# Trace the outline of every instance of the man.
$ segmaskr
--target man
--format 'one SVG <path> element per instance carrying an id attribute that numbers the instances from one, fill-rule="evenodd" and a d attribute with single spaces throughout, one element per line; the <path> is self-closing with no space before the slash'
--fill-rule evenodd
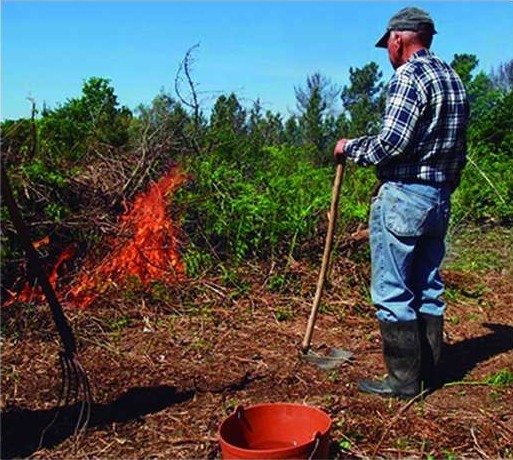
<path id="1" fill-rule="evenodd" d="M 461 173 L 466 161 L 466 135 L 468 104 L 464 86 L 454 70 L 429 50 L 435 30 L 434 22 L 427 12 L 412 6 L 401 10 L 390 19 L 386 32 L 375 46 L 388 49 L 389 58 L 395 72 L 389 84 L 382 128 L 378 135 L 339 140 L 334 150 L 335 159 L 339 161 L 344 157 L 362 166 L 376 165 L 381 186 L 372 203 L 369 222 L 372 269 L 371 291 L 382 338 L 384 360 L 389 374 L 382 380 L 363 380 L 358 382 L 359 390 L 384 396 L 413 397 L 426 388 L 432 388 L 443 341 L 443 315 L 445 306 L 440 297 L 444 289 L 439 270 L 445 252 L 444 242 L 449 220 L 451 194 L 459 182 Z"/>

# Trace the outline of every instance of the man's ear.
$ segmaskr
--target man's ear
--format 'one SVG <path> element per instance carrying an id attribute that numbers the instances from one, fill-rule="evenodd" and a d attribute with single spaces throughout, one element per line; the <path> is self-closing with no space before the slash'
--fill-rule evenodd
<path id="1" fill-rule="evenodd" d="M 404 43 L 403 38 L 400 34 L 396 33 L 392 36 L 391 41 L 392 39 L 392 45 L 395 52 L 398 53 L 402 54 L 403 49 L 404 47 Z"/>

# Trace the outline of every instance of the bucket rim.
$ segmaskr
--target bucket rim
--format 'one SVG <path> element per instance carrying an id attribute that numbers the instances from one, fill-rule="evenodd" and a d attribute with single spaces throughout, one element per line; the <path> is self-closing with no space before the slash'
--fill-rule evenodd
<path id="1" fill-rule="evenodd" d="M 230 414 L 219 424 L 218 431 L 218 435 L 219 441 L 236 450 L 246 453 L 254 453 L 255 449 L 249 449 L 232 444 L 224 439 L 221 434 L 221 430 L 224 424 L 228 422 L 229 419 L 236 416 L 237 412 L 241 409 L 245 411 L 252 409 L 264 408 L 281 406 L 283 407 L 304 408 L 316 412 L 321 415 L 325 416 L 328 421 L 327 427 L 325 429 L 314 432 L 311 440 L 298 444 L 292 448 L 293 450 L 302 449 L 316 442 L 316 435 L 319 434 L 324 437 L 331 429 L 333 423 L 331 418 L 328 413 L 318 407 L 299 403 L 292 403 L 271 402 L 267 403 L 259 403 L 250 405 L 245 407 L 242 405 L 238 405 L 231 414 Z M 291 449 L 289 446 L 288 448 L 278 449 L 259 449 L 258 451 L 265 459 L 265 454 L 276 453 L 275 451 Z"/>

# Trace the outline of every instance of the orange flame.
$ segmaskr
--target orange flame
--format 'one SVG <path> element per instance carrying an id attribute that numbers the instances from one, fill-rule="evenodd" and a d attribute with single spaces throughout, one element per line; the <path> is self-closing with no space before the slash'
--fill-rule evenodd
<path id="1" fill-rule="evenodd" d="M 1 307 L 6 307 L 16 302 L 23 302 L 27 303 L 32 302 L 44 302 L 45 297 L 41 288 L 38 284 L 34 285 L 26 281 L 22 289 L 19 293 L 14 293 L 9 291 L 12 297 L 3 303 Z M 75 253 L 76 247 L 72 244 L 62 252 L 57 259 L 48 277 L 50 283 L 54 289 L 56 289 L 58 276 L 58 272 L 62 264 L 67 260 L 71 260 Z M 36 248 L 39 247 L 37 243 L 33 243 Z"/>
<path id="2" fill-rule="evenodd" d="M 84 308 L 88 306 L 111 286 L 120 286 L 132 277 L 136 277 L 143 286 L 153 281 L 178 281 L 184 278 L 184 268 L 178 252 L 178 230 L 167 214 L 167 197 L 188 179 L 178 168 L 174 168 L 162 178 L 136 197 L 131 207 L 120 218 L 120 230 L 117 236 L 112 239 L 111 245 L 112 249 L 108 256 L 98 265 L 82 273 L 78 279 L 64 296 L 67 300 L 76 306 Z M 25 290 L 7 302 L 34 300 L 34 289 L 22 295 Z M 52 284 L 55 287 L 58 266 L 56 264 L 50 276 Z M 86 261 L 85 266 L 93 266 L 92 261 Z"/>

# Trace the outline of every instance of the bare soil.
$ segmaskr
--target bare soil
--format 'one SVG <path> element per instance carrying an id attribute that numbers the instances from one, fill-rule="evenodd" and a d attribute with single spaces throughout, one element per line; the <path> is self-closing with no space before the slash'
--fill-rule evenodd
<path id="1" fill-rule="evenodd" d="M 301 360 L 299 351 L 317 282 L 318 266 L 297 261 L 286 270 L 286 282 L 278 285 L 280 270 L 265 263 L 241 267 L 242 280 L 235 284 L 214 277 L 185 281 L 178 285 L 154 287 L 152 295 L 127 288 L 111 291 L 86 309 L 65 308 L 79 345 L 79 358 L 87 374 L 94 396 L 88 428 L 77 436 L 73 433 L 80 405 L 74 401 L 60 410 L 54 424 L 44 431 L 56 414 L 61 377 L 58 356 L 61 347 L 47 305 L 15 305 L 2 309 L 1 401 L 2 405 L 2 458 L 219 458 L 221 454 L 217 431 L 220 423 L 239 405 L 246 406 L 266 402 L 290 402 L 315 406 L 327 412 L 332 419 L 330 458 L 500 458 L 513 457 L 513 318 L 513 279 L 509 272 L 490 272 L 479 275 L 444 270 L 448 303 L 440 389 L 411 401 L 387 399 L 358 392 L 356 381 L 360 378 L 384 375 L 380 336 L 367 292 L 369 265 L 341 255 L 335 261 L 313 337 L 312 348 L 321 353 L 337 346 L 354 352 L 353 360 L 327 372 Z"/>

